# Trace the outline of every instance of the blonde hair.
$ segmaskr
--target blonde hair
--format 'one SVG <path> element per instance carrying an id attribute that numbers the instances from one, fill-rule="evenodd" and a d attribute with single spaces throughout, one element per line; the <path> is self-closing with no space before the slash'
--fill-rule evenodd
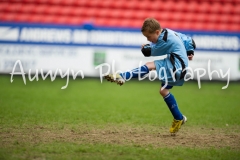
<path id="1" fill-rule="evenodd" d="M 156 31 L 156 30 L 160 30 L 161 28 L 160 24 L 156 19 L 152 18 L 148 18 L 146 19 L 145 19 L 142 26 L 141 31 L 142 32 L 149 31 L 147 32 L 152 33 Z"/>

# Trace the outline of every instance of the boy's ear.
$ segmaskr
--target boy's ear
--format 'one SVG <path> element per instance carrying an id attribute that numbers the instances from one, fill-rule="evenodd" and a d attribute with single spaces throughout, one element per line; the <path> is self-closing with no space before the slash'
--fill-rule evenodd
<path id="1" fill-rule="evenodd" d="M 160 30 L 156 30 L 156 34 L 159 35 L 160 34 Z"/>

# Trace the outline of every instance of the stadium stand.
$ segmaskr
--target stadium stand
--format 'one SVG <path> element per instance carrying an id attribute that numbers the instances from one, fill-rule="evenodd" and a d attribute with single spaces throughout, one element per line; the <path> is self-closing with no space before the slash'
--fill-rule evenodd
<path id="1" fill-rule="evenodd" d="M 97 26 L 122 27 L 130 27 L 137 28 L 141 27 L 143 20 L 148 17 L 153 17 L 160 21 L 162 26 L 174 29 L 219 31 L 231 31 L 240 32 L 240 0 L 198 0 L 194 1 L 182 0 L 171 0 L 167 1 L 163 0 L 157 0 L 153 1 L 147 0 L 106 0 L 102 1 L 98 0 L 0 0 L 0 22 L 14 22 L 54 24 L 79 25 L 91 23 Z"/>

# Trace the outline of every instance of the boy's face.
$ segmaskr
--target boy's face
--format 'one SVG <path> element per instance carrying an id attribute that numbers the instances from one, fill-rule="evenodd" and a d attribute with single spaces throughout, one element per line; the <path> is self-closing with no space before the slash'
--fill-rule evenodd
<path id="1" fill-rule="evenodd" d="M 156 30 L 155 32 L 151 33 L 150 33 L 147 31 L 142 32 L 142 33 L 147 39 L 149 41 L 153 43 L 156 43 L 160 34 L 160 30 Z"/>

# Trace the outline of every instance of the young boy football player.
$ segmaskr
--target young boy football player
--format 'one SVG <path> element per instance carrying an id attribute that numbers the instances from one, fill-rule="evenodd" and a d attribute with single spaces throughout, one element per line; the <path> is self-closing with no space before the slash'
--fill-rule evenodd
<path id="1" fill-rule="evenodd" d="M 193 40 L 189 37 L 183 34 L 174 31 L 169 29 L 163 29 L 157 20 L 153 18 L 147 18 L 144 22 L 141 29 L 142 34 L 152 43 L 150 44 L 142 45 L 142 52 L 145 57 L 154 56 L 159 56 L 168 55 L 165 59 L 156 60 L 152 62 L 149 62 L 142 66 L 134 69 L 128 72 L 107 75 L 105 78 L 109 81 L 115 82 L 121 85 L 130 78 L 136 78 L 140 75 L 142 77 L 147 74 L 152 70 L 156 70 L 158 75 L 162 82 L 161 86 L 160 93 L 166 103 L 174 118 L 172 125 L 170 128 L 170 133 L 174 135 L 187 120 L 186 116 L 183 115 L 180 111 L 177 103 L 174 97 L 169 90 L 173 88 L 173 86 L 182 86 L 184 82 L 184 77 L 186 73 L 186 69 L 188 66 L 188 60 L 192 60 L 194 54 L 195 44 Z"/>

